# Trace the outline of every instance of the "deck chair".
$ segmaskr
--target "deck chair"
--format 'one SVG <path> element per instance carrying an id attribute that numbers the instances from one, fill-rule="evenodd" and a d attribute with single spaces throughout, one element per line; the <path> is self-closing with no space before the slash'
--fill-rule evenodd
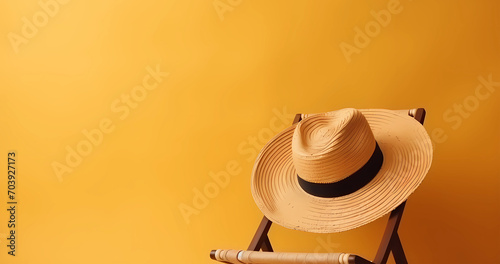
<path id="1" fill-rule="evenodd" d="M 399 225 L 403 214 L 406 203 L 406 200 L 396 208 L 391 213 L 376 255 L 373 261 L 370 261 L 362 257 L 352 254 L 344 254 L 345 260 L 333 263 L 346 264 L 386 264 L 391 251 L 396 264 L 408 264 L 398 232 Z M 268 235 L 272 222 L 264 215 L 248 248 L 247 251 L 253 251 L 274 252 Z M 399 110 L 399 112 L 407 114 L 423 124 L 425 118 L 426 112 L 424 108 L 415 108 L 417 109 L 403 110 Z M 230 262 L 222 261 L 216 257 L 217 252 L 213 249 L 210 253 L 210 259 L 217 260 L 227 263 L 232 263 Z M 301 114 L 296 114 L 293 123 L 294 124 L 300 121 L 302 116 Z M 228 255 L 239 253 L 235 251 L 233 252 L 228 252 Z M 236 259 L 236 256 L 231 256 L 235 259 Z M 340 254 L 340 258 L 342 258 L 342 254 Z"/>

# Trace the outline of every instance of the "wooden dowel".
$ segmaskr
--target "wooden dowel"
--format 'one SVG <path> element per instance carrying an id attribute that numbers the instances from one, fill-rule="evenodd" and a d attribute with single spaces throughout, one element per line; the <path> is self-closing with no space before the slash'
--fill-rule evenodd
<path id="1" fill-rule="evenodd" d="M 237 264 L 245 263 L 246 264 L 350 264 L 351 255 L 344 253 L 293 253 L 271 252 L 248 251 L 236 250 L 223 250 L 219 249 L 211 252 L 211 258 L 215 258 L 215 260 L 220 261 Z"/>

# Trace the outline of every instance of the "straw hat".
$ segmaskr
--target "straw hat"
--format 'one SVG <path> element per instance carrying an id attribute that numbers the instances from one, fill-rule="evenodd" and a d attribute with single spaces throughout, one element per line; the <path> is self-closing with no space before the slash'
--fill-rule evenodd
<path id="1" fill-rule="evenodd" d="M 391 110 L 375 109 L 360 110 L 350 108 L 319 114 L 311 115 L 281 132 L 267 143 L 261 151 L 255 163 L 252 174 L 252 194 L 257 205 L 268 219 L 287 228 L 318 233 L 328 233 L 339 232 L 355 228 L 373 221 L 391 211 L 407 199 L 423 180 L 430 167 L 432 158 L 432 146 L 431 141 L 424 127 L 412 117 Z"/>

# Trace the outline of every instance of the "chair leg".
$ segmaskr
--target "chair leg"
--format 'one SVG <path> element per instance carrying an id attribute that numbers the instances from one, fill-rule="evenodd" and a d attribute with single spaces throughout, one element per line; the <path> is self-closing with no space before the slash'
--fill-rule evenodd
<path id="1" fill-rule="evenodd" d="M 408 264 L 402 245 L 401 241 L 398 234 L 396 233 L 392 239 L 391 246 L 392 253 L 396 263 L 399 264 Z"/>
<path id="2" fill-rule="evenodd" d="M 351 255 L 350 257 L 349 255 L 348 263 L 351 264 L 374 264 L 374 263 L 363 258 L 359 256 L 355 255 Z"/>
<path id="3" fill-rule="evenodd" d="M 269 237 L 266 235 L 263 241 L 262 240 L 262 244 L 261 247 L 262 251 L 271 252 L 273 252 L 273 249 L 271 244 L 270 241 Z"/>
<path id="4" fill-rule="evenodd" d="M 272 224 L 272 222 L 264 216 L 262 219 L 260 224 L 248 248 L 248 250 L 253 251 L 259 251 L 265 244 L 265 240 L 269 241 L 269 239 L 267 235 Z M 268 246 L 272 250 L 270 242 L 268 242 Z"/>
<path id="5" fill-rule="evenodd" d="M 393 248 L 393 241 L 395 237 L 398 237 L 397 231 L 400 223 L 405 206 L 406 202 L 404 202 L 391 212 L 382 240 L 375 258 L 374 263 L 379 264 L 386 264 L 390 253 Z M 402 246 L 401 249 L 402 252 Z"/>

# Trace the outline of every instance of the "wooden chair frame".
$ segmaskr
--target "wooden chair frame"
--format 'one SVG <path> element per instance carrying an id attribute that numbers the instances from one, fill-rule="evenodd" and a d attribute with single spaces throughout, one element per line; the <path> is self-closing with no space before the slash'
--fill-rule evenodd
<path id="1" fill-rule="evenodd" d="M 373 262 L 356 255 L 351 255 L 349 258 L 349 264 L 386 264 L 391 251 L 397 264 L 408 264 L 400 238 L 397 231 L 403 214 L 406 202 L 405 201 L 391 212 L 388 222 L 376 255 Z M 247 250 L 256 251 L 265 251 L 272 252 L 273 250 L 268 234 L 272 223 L 265 215 L 260 223 L 252 240 Z M 421 108 L 411 109 L 407 113 L 413 117 L 423 125 L 426 113 L 425 109 Z M 301 120 L 301 114 L 296 114 L 293 125 Z"/>

